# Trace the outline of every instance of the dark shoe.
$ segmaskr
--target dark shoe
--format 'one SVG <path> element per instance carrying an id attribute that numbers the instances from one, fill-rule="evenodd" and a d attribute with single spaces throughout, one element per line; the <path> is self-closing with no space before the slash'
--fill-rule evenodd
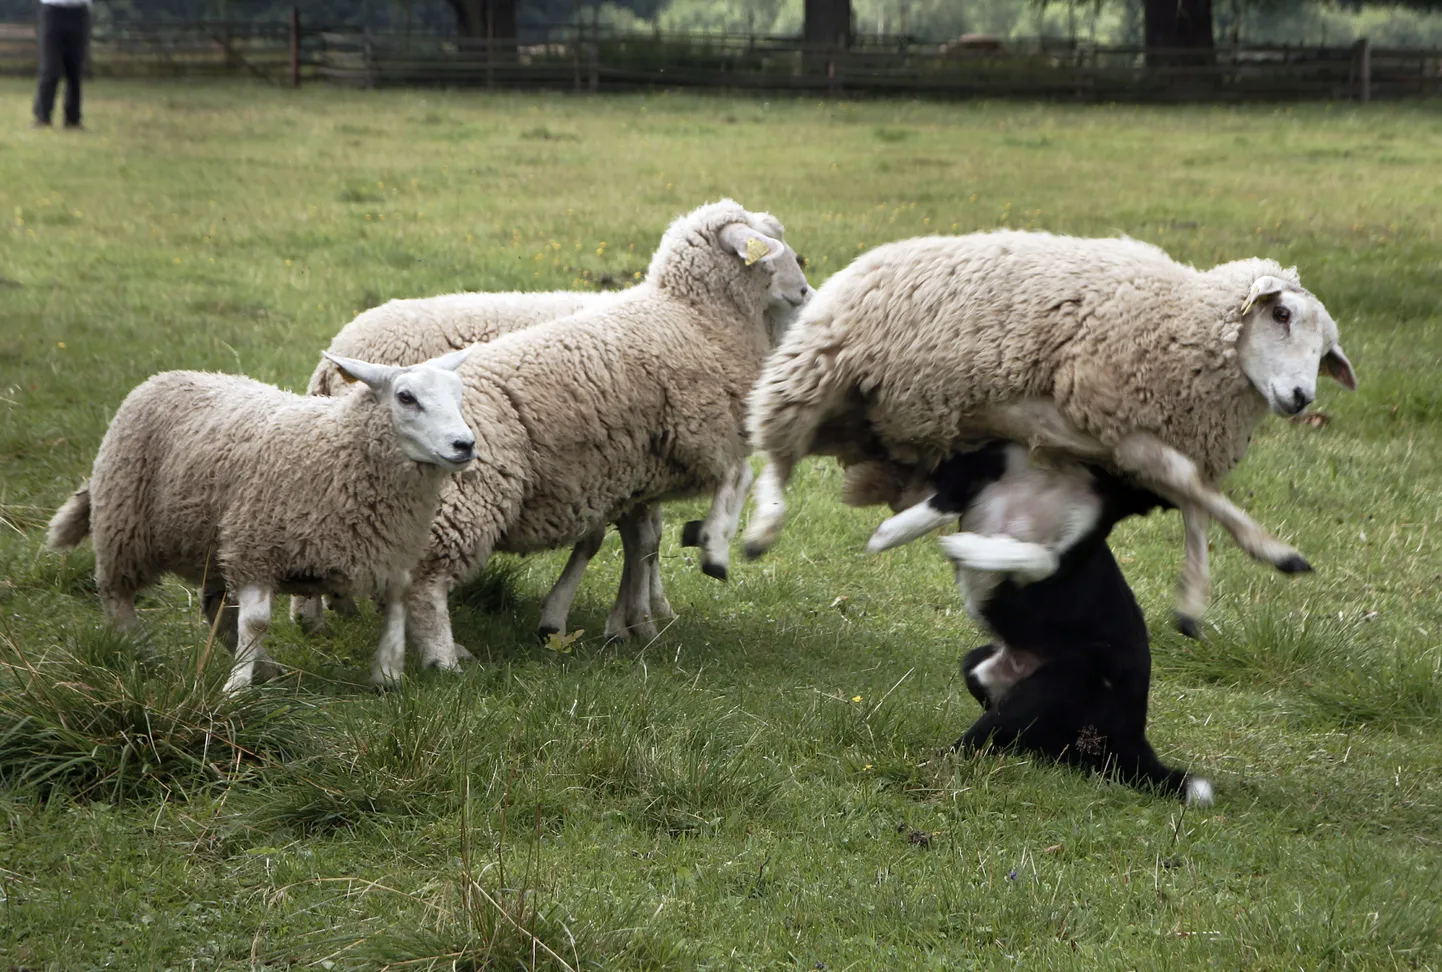
<path id="1" fill-rule="evenodd" d="M 67 130 L 84 131 L 84 126 L 79 122 L 69 122 L 65 122 L 63 127 Z"/>
<path id="2" fill-rule="evenodd" d="M 35 119 L 32 123 L 32 128 L 39 129 L 52 127 L 51 122 L 47 120 Z"/>

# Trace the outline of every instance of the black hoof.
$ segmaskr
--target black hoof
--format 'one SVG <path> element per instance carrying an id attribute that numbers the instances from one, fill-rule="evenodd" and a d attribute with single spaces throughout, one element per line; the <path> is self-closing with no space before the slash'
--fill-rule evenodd
<path id="1" fill-rule="evenodd" d="M 708 576 L 724 582 L 728 580 L 729 574 L 728 567 L 725 565 L 709 563 L 703 563 L 702 568 L 703 573 Z"/>
<path id="2" fill-rule="evenodd" d="M 1299 555 L 1294 554 L 1275 565 L 1279 571 L 1288 574 L 1308 573 L 1313 572 L 1312 566 L 1304 559 Z"/>
<path id="3" fill-rule="evenodd" d="M 681 545 L 684 547 L 700 547 L 700 535 L 703 521 L 697 520 L 692 520 L 685 523 L 682 528 L 681 535 Z"/>
<path id="4" fill-rule="evenodd" d="M 756 560 L 762 557 L 766 552 L 766 548 L 754 544 L 748 543 L 744 545 L 744 552 L 748 560 Z"/>
<path id="5" fill-rule="evenodd" d="M 1190 639 L 1197 641 L 1202 641 L 1198 620 L 1190 616 L 1178 613 L 1175 617 L 1174 623 L 1177 631 Z"/>
<path id="6" fill-rule="evenodd" d="M 537 629 L 537 636 L 539 641 L 543 643 L 547 642 L 552 635 L 560 634 L 559 629 L 551 626 L 543 625 Z"/>

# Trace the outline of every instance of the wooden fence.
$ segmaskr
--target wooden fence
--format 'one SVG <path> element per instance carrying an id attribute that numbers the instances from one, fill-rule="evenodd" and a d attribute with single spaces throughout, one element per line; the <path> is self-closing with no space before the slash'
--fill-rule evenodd
<path id="1" fill-rule="evenodd" d="M 795 38 L 611 33 L 593 24 L 555 25 L 530 42 L 383 33 L 283 24 L 202 21 L 115 25 L 96 32 L 92 45 L 92 73 L 99 75 L 247 75 L 285 84 L 314 79 L 360 86 L 428 85 L 616 91 L 656 88 L 753 90 L 835 96 L 882 94 L 1145 102 L 1400 98 L 1434 95 L 1442 89 L 1442 50 L 1376 49 L 1364 41 L 1347 48 L 1264 46 L 1226 47 L 1207 53 L 1077 45 L 1049 39 L 960 51 L 898 38 L 863 40 L 846 50 L 804 44 Z M 34 26 L 0 24 L 0 73 L 29 73 L 35 70 Z"/>

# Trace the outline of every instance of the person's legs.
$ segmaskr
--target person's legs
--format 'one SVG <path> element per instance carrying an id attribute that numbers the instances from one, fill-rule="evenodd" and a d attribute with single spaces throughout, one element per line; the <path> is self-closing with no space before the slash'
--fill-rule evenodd
<path id="1" fill-rule="evenodd" d="M 62 71 L 61 40 L 59 26 L 56 16 L 57 9 L 49 4 L 41 4 L 38 19 L 37 35 L 38 43 L 38 67 L 37 90 L 33 108 L 35 123 L 42 125 L 50 125 L 56 93 Z"/>
<path id="2" fill-rule="evenodd" d="M 81 123 L 81 86 L 89 37 L 89 11 L 84 5 L 65 9 L 67 24 L 63 33 L 62 56 L 66 89 L 64 106 L 65 126 L 70 127 L 79 127 Z"/>

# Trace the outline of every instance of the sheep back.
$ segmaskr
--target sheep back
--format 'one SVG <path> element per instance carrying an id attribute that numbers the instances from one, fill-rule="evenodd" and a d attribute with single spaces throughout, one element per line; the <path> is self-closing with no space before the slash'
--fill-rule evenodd
<path id="1" fill-rule="evenodd" d="M 542 292 L 458 293 L 425 298 L 395 299 L 361 313 L 338 332 L 328 348 L 329 352 L 379 364 L 409 366 L 476 343 L 491 341 L 504 334 L 567 315 L 604 300 L 607 295 L 590 292 Z M 339 395 L 348 387 L 334 363 L 322 358 L 311 377 L 307 392 L 313 395 Z"/>

